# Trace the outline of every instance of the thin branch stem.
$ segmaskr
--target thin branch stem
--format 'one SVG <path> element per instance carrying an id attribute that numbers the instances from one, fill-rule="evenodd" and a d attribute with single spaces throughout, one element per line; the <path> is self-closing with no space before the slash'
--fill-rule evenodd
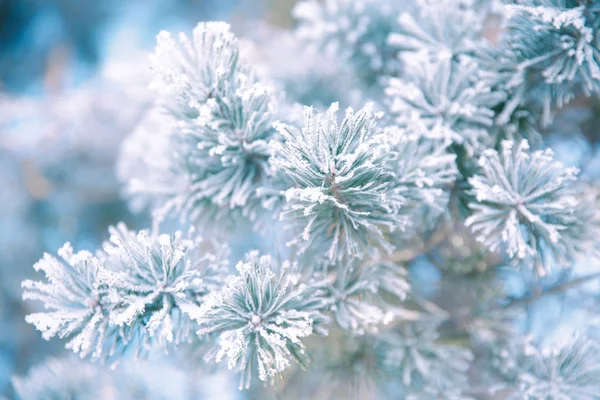
<path id="1" fill-rule="evenodd" d="M 505 308 L 517 306 L 524 306 L 532 303 L 545 296 L 549 295 L 562 293 L 568 290 L 589 282 L 595 279 L 600 278 L 600 272 L 596 272 L 588 275 L 583 276 L 553 287 L 544 291 L 542 291 L 531 296 L 526 298 L 516 299 L 510 302 Z"/>
<path id="2" fill-rule="evenodd" d="M 432 250 L 444 241 L 447 236 L 447 224 L 444 223 L 443 227 L 433 233 L 427 242 L 420 242 L 415 247 L 399 250 L 390 255 L 390 261 L 397 263 L 402 263 L 411 261 L 417 257 Z"/>

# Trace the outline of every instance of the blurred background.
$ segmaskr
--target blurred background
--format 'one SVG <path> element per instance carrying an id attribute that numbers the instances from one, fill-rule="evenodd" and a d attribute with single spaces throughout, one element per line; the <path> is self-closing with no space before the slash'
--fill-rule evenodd
<path id="1" fill-rule="evenodd" d="M 25 374 L 30 367 L 51 356 L 60 354 L 65 344 L 61 341 L 45 342 L 32 326 L 24 323 L 24 316 L 32 310 L 21 299 L 20 282 L 34 273 L 33 264 L 46 252 L 54 253 L 67 240 L 77 249 L 95 249 L 106 239 L 108 226 L 122 220 L 133 228 L 149 227 L 148 216 L 131 215 L 121 196 L 115 165 L 123 138 L 130 133 L 153 101 L 147 87 L 149 72 L 147 63 L 148 53 L 153 49 L 156 34 L 161 30 L 190 32 L 199 21 L 224 20 L 231 22 L 237 34 L 251 33 L 255 21 L 262 20 L 283 28 L 291 25 L 290 10 L 293 0 L 36 0 L 0 0 L 0 396 L 12 396 L 10 376 Z"/>

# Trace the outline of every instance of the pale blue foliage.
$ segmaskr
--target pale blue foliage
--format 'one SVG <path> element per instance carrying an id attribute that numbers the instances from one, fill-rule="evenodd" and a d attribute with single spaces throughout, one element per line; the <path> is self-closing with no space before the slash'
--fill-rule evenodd
<path id="1" fill-rule="evenodd" d="M 122 143 L 117 164 L 117 176 L 124 185 L 122 192 L 129 201 L 129 206 L 134 212 L 151 211 L 157 209 L 168 200 L 173 193 L 184 189 L 186 184 L 185 176 L 177 173 L 176 163 L 172 156 L 174 151 L 172 139 L 176 131 L 176 120 L 159 108 L 154 107 L 147 112 L 130 135 Z"/>
<path id="2" fill-rule="evenodd" d="M 176 40 L 166 31 L 157 36 L 158 45 L 150 61 L 155 74 L 151 86 L 159 93 L 159 103 L 173 117 L 177 132 L 172 137 L 176 172 L 185 178 L 185 183 L 174 192 L 161 208 L 155 210 L 155 215 L 160 221 L 168 212 L 173 212 L 185 220 L 235 220 L 236 214 L 254 220 L 261 207 L 261 199 L 257 197 L 256 190 L 273 176 L 267 161 L 272 152 L 269 143 L 277 134 L 272 125 L 275 120 L 275 98 L 268 86 L 261 82 L 255 70 L 240 58 L 238 39 L 231 33 L 227 24 L 218 22 L 200 23 L 195 29 L 191 39 L 182 33 Z"/>
<path id="3" fill-rule="evenodd" d="M 281 92 L 285 93 L 287 99 L 306 105 L 325 108 L 334 102 L 338 101 L 344 106 L 355 106 L 361 103 L 363 95 L 362 85 L 351 65 L 334 53 L 321 51 L 313 46 L 307 46 L 303 40 L 292 32 L 261 26 L 254 41 L 246 46 L 251 60 L 259 65 L 263 64 L 264 76 L 268 77 Z"/>
<path id="4" fill-rule="evenodd" d="M 357 76 L 361 77 L 368 86 L 377 83 L 379 77 L 396 73 L 399 69 L 399 64 L 396 58 L 397 49 L 388 43 L 389 34 L 397 30 L 397 18 L 400 12 L 408 6 L 400 2 L 389 0 L 327 0 L 322 2 L 315 0 L 305 0 L 298 3 L 293 10 L 293 14 L 300 23 L 295 33 L 307 43 L 325 51 L 334 54 L 350 63 L 353 67 Z"/>
<path id="5" fill-rule="evenodd" d="M 199 325 L 198 335 L 204 335 L 214 333 L 219 333 L 218 350 L 213 356 L 217 362 L 227 357 L 229 368 L 240 372 L 240 389 L 249 388 L 253 374 L 257 373 L 260 380 L 264 382 L 273 382 L 289 365 L 291 357 L 305 368 L 308 364 L 308 356 L 301 340 L 314 333 L 326 334 L 323 324 L 328 320 L 321 312 L 325 305 L 317 286 L 302 282 L 296 265 L 286 261 L 278 263 L 270 256 L 252 252 L 247 255 L 245 260 L 237 265 L 238 274 L 229 277 L 220 291 L 213 292 L 202 307 L 193 314 Z M 209 352 L 208 359 L 213 357 Z"/>
<path id="6" fill-rule="evenodd" d="M 210 398 L 215 386 L 220 390 L 220 398 L 235 398 L 227 389 L 228 381 L 217 375 L 200 376 L 195 370 L 177 368 L 166 360 L 156 360 L 144 365 L 127 361 L 116 370 L 112 370 L 102 365 L 89 363 L 73 358 L 50 358 L 29 370 L 26 376 L 12 378 L 17 400 L 112 400 L 125 399 L 148 400 L 186 400 Z"/>
<path id="7" fill-rule="evenodd" d="M 549 122 L 555 109 L 563 106 L 581 92 L 588 96 L 600 94 L 600 3 L 593 0 L 526 0 L 507 6 L 507 33 L 503 39 L 515 62 L 514 73 L 508 86 L 525 94 L 521 86 L 525 86 L 529 96 L 534 93 L 533 100 L 541 103 L 543 108 L 544 122 Z"/>
<path id="8" fill-rule="evenodd" d="M 111 242 L 105 244 L 104 249 L 97 257 L 86 251 L 75 253 L 68 243 L 59 251 L 60 260 L 48 254 L 36 264 L 35 268 L 44 272 L 47 281 L 23 281 L 25 290 L 24 299 L 42 301 L 48 310 L 27 315 L 26 320 L 42 332 L 45 340 L 57 336 L 70 339 L 66 347 L 85 357 L 116 360 L 127 351 L 138 353 L 148 351 L 155 342 L 163 347 L 172 342 L 178 343 L 192 340 L 196 324 L 189 318 L 189 314 L 195 312 L 209 292 L 219 287 L 226 273 L 226 260 L 222 252 L 215 255 L 199 251 L 199 238 L 184 239 L 180 231 L 170 235 L 151 236 L 145 230 L 135 234 L 120 224 L 116 229 L 111 228 Z"/>
<path id="9" fill-rule="evenodd" d="M 37 365 L 30 370 L 27 376 L 13 379 L 13 384 L 18 400 L 37 400 L 42 399 L 46 400 L 63 399 L 94 400 L 102 398 L 102 386 L 107 387 L 107 377 L 100 375 L 97 367 L 77 360 L 69 361 L 57 359 L 50 359 Z"/>
<path id="10" fill-rule="evenodd" d="M 374 113 L 371 104 L 356 112 L 349 108 L 342 122 L 338 122 L 338 107 L 336 103 L 325 112 L 321 113 L 306 107 L 304 127 L 301 131 L 281 124 L 279 128 L 285 140 L 281 145 L 274 163 L 293 180 L 294 186 L 285 192 L 287 204 L 281 216 L 292 228 L 301 230 L 289 244 L 297 247 L 302 254 L 309 250 L 317 254 L 323 252 L 331 261 L 350 256 L 363 257 L 377 254 L 379 247 L 391 252 L 393 247 L 385 238 L 383 230 L 392 231 L 405 228 L 408 220 L 398 213 L 403 204 L 403 198 L 395 187 L 395 175 L 387 166 L 392 151 L 388 138 L 377 125 L 378 116 Z"/>
<path id="11" fill-rule="evenodd" d="M 434 139 L 444 139 L 465 147 L 470 154 L 488 143 L 489 130 L 494 123 L 495 113 L 492 109 L 504 99 L 504 94 L 493 90 L 481 77 L 479 66 L 471 58 L 461 57 L 457 62 L 447 58 L 433 63 L 427 58 L 417 57 L 414 61 L 414 65 L 407 66 L 407 76 L 390 79 L 386 92 L 389 108 L 397 124 L 410 127 L 425 136 Z"/>
<path id="12" fill-rule="evenodd" d="M 111 311 L 111 323 L 120 326 L 143 323 L 150 338 L 156 334 L 159 342 L 179 342 L 189 341 L 195 327 L 187 317 L 197 311 L 207 295 L 221 286 L 227 273 L 227 250 L 217 248 L 217 253 L 202 252 L 202 238 L 193 236 L 193 231 L 187 239 L 179 231 L 172 235 L 149 236 L 146 232 L 133 233 L 122 224 L 110 230 L 110 241 L 104 244 L 101 259 L 104 265 L 101 271 L 101 281 L 108 286 L 107 296 L 114 305 Z"/>
<path id="13" fill-rule="evenodd" d="M 472 54 L 481 45 L 482 39 L 480 34 L 486 14 L 472 7 L 470 0 L 443 0 L 439 1 L 427 0 L 421 0 L 418 7 L 410 12 L 403 12 L 398 18 L 398 24 L 395 31 L 389 34 L 388 44 L 399 49 L 399 56 L 409 61 L 412 57 L 425 56 L 433 61 L 455 59 L 462 55 Z"/>
<path id="14" fill-rule="evenodd" d="M 401 304 L 410 290 L 410 286 L 406 279 L 406 271 L 401 267 L 388 262 L 379 262 L 363 265 L 357 262 L 350 262 L 346 264 L 330 266 L 325 265 L 321 270 L 316 272 L 315 280 L 323 282 L 324 296 L 335 321 L 338 326 L 349 333 L 358 334 L 363 334 L 367 332 L 375 332 L 381 327 L 390 323 L 397 314 L 401 313 Z"/>
<path id="15" fill-rule="evenodd" d="M 518 264 L 528 259 L 538 275 L 546 275 L 553 263 L 567 267 L 577 254 L 592 254 L 596 235 L 597 219 L 595 215 L 595 205 L 591 206 L 571 187 L 578 173 L 577 168 L 567 168 L 561 163 L 553 160 L 553 154 L 551 150 L 529 152 L 529 144 L 525 141 L 518 143 L 504 141 L 500 153 L 490 149 L 486 150 L 479 160 L 481 174 L 468 178 L 474 200 L 470 204 L 472 214 L 465 222 L 477 234 L 477 238 L 492 250 L 504 252 Z M 584 213 L 591 212 L 590 218 L 581 218 Z"/>
<path id="16" fill-rule="evenodd" d="M 541 400 L 555 399 L 560 400 L 596 400 L 600 398 L 600 349 L 597 343 L 583 337 L 575 336 L 553 346 L 544 346 L 528 340 L 517 340 L 508 344 L 498 352 L 495 362 L 499 371 L 506 381 L 500 387 L 508 387 L 508 399 Z"/>
<path id="17" fill-rule="evenodd" d="M 447 206 L 448 194 L 456 176 L 455 156 L 446 152 L 446 145 L 423 138 L 409 131 L 396 129 L 382 129 L 377 126 L 379 117 L 369 106 L 355 113 L 349 108 L 343 121 L 338 124 L 335 106 L 323 114 L 310 109 L 305 110 L 305 127 L 301 131 L 285 126 L 280 127 L 285 140 L 273 162 L 296 184 L 285 192 L 287 203 L 281 215 L 283 220 L 293 229 L 304 228 L 290 243 L 303 253 L 321 248 L 331 261 L 353 255 L 361 258 L 377 255 L 379 246 L 389 252 L 393 248 L 384 235 L 395 231 L 414 230 L 425 230 Z"/>
<path id="18" fill-rule="evenodd" d="M 492 132 L 496 143 L 500 143 L 504 140 L 519 141 L 523 139 L 527 140 L 532 146 L 537 147 L 542 143 L 542 136 L 539 127 L 539 121 L 536 120 L 538 114 L 525 107 L 519 107 L 511 111 L 507 121 L 503 120 L 504 116 L 501 112 L 496 119 L 496 125 Z M 509 107 L 504 110 L 508 111 Z"/>
<path id="19" fill-rule="evenodd" d="M 400 129 L 393 127 L 385 130 L 393 146 L 392 159 L 389 164 L 389 168 L 396 173 L 396 188 L 405 200 L 400 213 L 408 217 L 409 223 L 404 232 L 399 232 L 398 236 L 402 237 L 426 232 L 437 224 L 439 218 L 447 209 L 450 199 L 450 193 L 454 186 L 457 175 L 456 156 L 450 152 L 450 141 L 430 139 L 417 127 L 412 126 L 405 129 Z"/>
<path id="20" fill-rule="evenodd" d="M 380 335 L 380 346 L 384 346 L 382 351 L 385 355 L 384 364 L 386 370 L 393 376 L 397 376 L 407 392 L 417 395 L 429 394 L 433 399 L 446 392 L 460 394 L 462 388 L 466 388 L 468 381 L 466 373 L 473 358 L 472 352 L 466 348 L 439 342 L 439 322 L 425 320 L 414 322 L 402 322 L 394 331 Z"/>
<path id="21" fill-rule="evenodd" d="M 68 243 L 59 250 L 59 259 L 47 254 L 33 267 L 44 272 L 47 282 L 27 280 L 23 282 L 23 286 L 26 290 L 23 297 L 27 300 L 38 300 L 44 302 L 45 307 L 48 311 L 31 314 L 27 316 L 26 321 L 35 325 L 37 329 L 43 332 L 43 337 L 48 340 L 55 336 L 66 337 L 73 336 L 72 340 L 66 346 L 84 355 L 94 352 L 101 353 L 106 337 L 114 337 L 116 329 L 109 326 L 107 316 L 104 310 L 100 305 L 102 296 L 99 276 L 100 266 L 100 261 L 90 253 L 85 251 L 74 253 L 72 247 Z M 98 352 L 93 348 L 99 346 Z"/>

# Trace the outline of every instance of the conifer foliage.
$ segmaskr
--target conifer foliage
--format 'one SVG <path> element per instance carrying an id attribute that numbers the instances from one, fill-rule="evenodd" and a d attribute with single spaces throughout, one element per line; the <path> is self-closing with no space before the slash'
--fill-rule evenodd
<path id="1" fill-rule="evenodd" d="M 118 171 L 133 211 L 150 210 L 152 230 L 131 231 L 122 224 L 109 229 L 109 239 L 95 255 L 85 249 L 76 253 L 68 243 L 54 256 L 46 254 L 34 267 L 45 276 L 23 282 L 24 299 L 40 301 L 44 308 L 26 317 L 46 338 L 67 338 L 66 347 L 83 357 L 117 363 L 136 355 L 145 360 L 156 348 L 172 351 L 196 366 L 222 360 L 239 375 L 239 389 L 279 391 L 282 398 L 345 398 L 332 382 L 316 384 L 334 368 L 344 387 L 363 388 L 376 398 L 439 399 L 599 399 L 597 326 L 582 324 L 578 338 L 557 345 L 552 333 L 531 339 L 538 331 L 515 316 L 531 318 L 538 299 L 569 291 L 574 297 L 588 293 L 583 313 L 598 308 L 598 293 L 580 292 L 581 284 L 598 278 L 598 273 L 584 276 L 576 269 L 584 262 L 595 266 L 599 242 L 598 181 L 579 179 L 580 172 L 546 146 L 545 134 L 574 127 L 568 107 L 594 109 L 600 93 L 600 1 L 591 0 L 462 0 L 458 1 L 300 0 L 293 11 L 298 26 L 284 39 L 309 55 L 337 64 L 302 77 L 314 93 L 332 70 L 346 71 L 362 105 L 341 110 L 339 104 L 356 104 L 356 97 L 324 106 L 319 101 L 339 89 L 298 99 L 280 91 L 293 79 L 277 69 L 277 57 L 251 56 L 225 22 L 200 22 L 190 36 L 160 32 L 150 62 L 157 103 L 124 144 Z M 22 394 L 31 391 L 21 378 L 16 387 Z M 279 54 L 286 64 L 302 54 Z"/>

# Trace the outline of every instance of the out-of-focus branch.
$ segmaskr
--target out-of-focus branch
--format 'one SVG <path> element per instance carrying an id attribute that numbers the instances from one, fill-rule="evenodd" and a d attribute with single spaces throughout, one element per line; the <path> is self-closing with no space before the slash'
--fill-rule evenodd
<path id="1" fill-rule="evenodd" d="M 579 286 L 594 280 L 600 278 L 600 272 L 596 272 L 591 274 L 580 277 L 561 284 L 555 286 L 549 289 L 541 291 L 531 296 L 525 298 L 515 299 L 509 302 L 510 303 L 504 307 L 506 308 L 518 306 L 525 306 L 530 304 L 545 296 L 549 295 L 562 293 Z"/>
<path id="2" fill-rule="evenodd" d="M 444 224 L 431 235 L 427 241 L 423 241 L 418 243 L 412 247 L 399 250 L 390 255 L 390 261 L 397 263 L 401 263 L 408 262 L 425 253 L 429 252 L 443 242 L 447 236 L 447 224 Z"/>

